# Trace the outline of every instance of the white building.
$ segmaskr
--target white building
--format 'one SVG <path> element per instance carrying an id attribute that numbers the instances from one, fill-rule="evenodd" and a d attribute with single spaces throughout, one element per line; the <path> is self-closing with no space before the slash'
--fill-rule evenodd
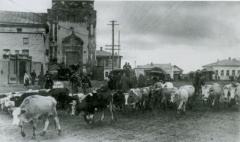
<path id="1" fill-rule="evenodd" d="M 229 58 L 229 59 L 222 60 L 220 61 L 218 60 L 217 62 L 209 64 L 203 66 L 203 69 L 209 68 L 209 67 L 213 68 L 214 72 L 215 70 L 215 75 L 213 76 L 218 75 L 220 78 L 220 80 L 230 80 L 230 76 L 238 77 L 240 74 L 240 61 L 237 61 L 239 60 Z M 213 78 L 215 78 L 214 76 Z"/>
<path id="2" fill-rule="evenodd" d="M 168 64 L 155 64 L 151 63 L 151 64 L 142 65 L 136 66 L 138 67 L 134 69 L 137 76 L 138 78 L 140 74 L 146 75 L 146 73 L 154 67 L 158 67 L 162 69 L 166 72 L 166 75 L 172 79 L 177 80 L 179 75 L 181 75 L 183 71 L 183 70 L 175 65 L 173 67 L 170 63 Z"/>

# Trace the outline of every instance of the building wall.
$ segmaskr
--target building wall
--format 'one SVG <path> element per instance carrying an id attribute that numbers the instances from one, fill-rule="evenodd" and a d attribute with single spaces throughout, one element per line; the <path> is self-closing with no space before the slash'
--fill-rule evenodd
<path id="1" fill-rule="evenodd" d="M 1 83 L 0 84 L 7 84 L 8 82 L 8 74 L 9 76 L 8 72 L 9 68 L 8 69 L 9 65 L 8 67 L 9 61 L 7 60 L 0 60 L 0 77 Z"/>
<path id="2" fill-rule="evenodd" d="M 233 76 L 232 71 L 235 70 L 235 76 L 239 76 L 240 74 L 240 67 L 212 67 L 215 71 L 218 70 L 218 74 L 220 78 L 220 80 L 229 80 L 229 76 L 231 76 L 232 74 Z M 228 77 L 226 74 L 228 69 L 229 71 L 229 75 Z M 221 72 L 223 70 L 224 70 L 224 74 L 222 77 Z M 214 76 L 213 78 L 215 78 Z"/>
<path id="3" fill-rule="evenodd" d="M 77 23 L 63 22 L 59 22 L 59 26 L 60 25 L 69 29 L 70 29 L 71 26 L 72 28 L 73 26 L 75 35 L 82 39 L 84 43 L 83 46 L 83 64 L 86 64 L 88 60 L 88 44 L 89 44 L 88 40 L 88 32 L 87 27 L 85 23 Z M 58 63 L 59 63 L 63 62 L 62 57 L 63 57 L 62 48 L 62 42 L 63 38 L 64 38 L 70 35 L 73 32 L 70 30 L 68 30 L 60 27 L 60 30 L 58 27 L 57 36 L 57 46 L 58 44 L 57 53 L 57 57 Z M 84 35 L 81 35 L 82 33 Z M 87 35 L 87 36 L 83 36 L 86 35 Z M 79 34 L 80 32 L 81 34 Z"/>
<path id="4" fill-rule="evenodd" d="M 18 33 L 19 32 L 16 32 L 17 27 L 0 27 L 0 55 L 1 57 L 0 58 L 3 58 L 4 53 L 3 49 L 10 49 L 11 54 L 15 54 L 15 50 L 20 50 L 20 54 L 21 54 L 23 49 L 28 49 L 29 51 L 29 55 L 32 56 L 32 60 L 36 62 L 40 62 L 44 63 L 45 61 L 45 55 L 44 57 L 45 49 L 45 45 L 46 41 L 44 42 L 45 39 L 44 36 L 46 34 L 44 28 L 22 28 L 22 32 Z M 27 44 L 23 44 L 23 38 L 27 38 L 29 39 L 29 43 Z"/>
<path id="5" fill-rule="evenodd" d="M 136 68 L 134 69 L 137 77 L 137 79 L 140 75 L 141 74 L 145 75 L 144 70 L 147 70 L 145 69 L 140 69 Z M 172 79 L 173 79 L 173 75 L 174 71 L 172 70 L 165 70 L 166 74 L 169 74 L 171 78 Z M 172 67 L 172 69 L 173 69 L 173 68 Z"/>

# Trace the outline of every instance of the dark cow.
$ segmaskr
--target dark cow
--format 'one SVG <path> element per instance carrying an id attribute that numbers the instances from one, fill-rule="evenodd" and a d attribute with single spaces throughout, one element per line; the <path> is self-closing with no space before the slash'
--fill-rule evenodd
<path id="1" fill-rule="evenodd" d="M 71 114 L 72 116 L 77 115 L 81 112 L 83 111 L 84 113 L 84 118 L 87 123 L 92 123 L 93 121 L 95 109 L 100 110 L 101 110 L 102 114 L 100 121 L 102 121 L 104 118 L 104 112 L 107 107 L 109 108 L 111 115 L 111 121 L 113 124 L 113 120 L 116 119 L 114 112 L 113 105 L 112 101 L 113 99 L 111 92 L 111 90 L 107 87 L 105 86 L 100 89 L 98 89 L 92 93 L 87 94 L 85 97 L 78 101 L 78 100 L 73 102 L 72 105 L 72 112 Z"/>
<path id="2" fill-rule="evenodd" d="M 68 103 L 69 103 L 69 90 L 66 88 L 53 88 L 55 89 L 51 89 L 48 93 L 49 95 L 55 98 L 58 103 L 59 106 L 64 109 L 66 108 Z"/>
<path id="3" fill-rule="evenodd" d="M 124 91 L 121 90 L 117 91 L 117 92 L 113 94 L 113 103 L 116 108 L 120 110 L 124 109 L 125 102 L 125 98 Z"/>
<path id="4" fill-rule="evenodd" d="M 43 118 L 43 119 L 45 122 L 45 126 L 43 131 L 41 135 L 44 136 L 48 127 L 49 123 L 48 117 L 53 116 L 56 125 L 58 129 L 58 133 L 60 136 L 61 130 L 61 129 L 58 116 L 57 115 L 56 106 L 57 102 L 56 101 L 53 97 L 49 96 L 45 97 L 46 96 L 34 95 L 26 98 L 20 106 L 13 109 L 13 114 L 12 112 L 13 118 L 13 125 L 18 126 L 21 128 L 21 133 L 24 138 L 26 134 L 23 129 L 23 123 L 27 123 L 31 121 L 33 126 L 33 135 L 32 139 L 35 139 L 35 132 L 37 125 L 37 124 L 39 117 Z"/>
<path id="5" fill-rule="evenodd" d="M 35 95 L 48 96 L 48 92 L 43 90 L 42 90 L 38 92 L 30 92 L 24 93 L 20 96 L 14 96 L 10 98 L 10 101 L 14 101 L 15 105 L 15 107 L 19 107 L 25 98 L 29 97 L 30 96 Z"/>

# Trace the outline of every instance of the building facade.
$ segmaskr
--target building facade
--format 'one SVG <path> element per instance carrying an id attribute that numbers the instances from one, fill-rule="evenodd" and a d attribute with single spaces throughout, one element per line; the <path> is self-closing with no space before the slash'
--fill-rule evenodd
<path id="1" fill-rule="evenodd" d="M 8 78 L 1 82 L 12 83 L 23 83 L 23 76 L 24 72 L 30 73 L 35 68 L 37 75 L 42 71 L 44 72 L 56 64 L 64 62 L 67 66 L 74 64 L 80 64 L 81 71 L 91 70 L 96 64 L 96 12 L 94 9 L 94 0 L 52 0 L 52 8 L 48 9 L 48 13 L 13 12 L 11 11 L 0 11 L 0 63 L 2 67 L 7 61 L 8 67 L 7 71 L 2 71 L 2 78 Z"/>
<path id="2" fill-rule="evenodd" d="M 221 80 L 229 80 L 232 78 L 230 77 L 237 78 L 240 74 L 240 61 L 239 61 L 235 59 L 231 59 L 229 56 L 229 59 L 222 60 L 220 61 L 218 60 L 217 62 L 209 64 L 203 66 L 203 70 L 204 69 L 212 68 L 215 72 L 216 73 L 212 75 L 212 78 L 215 79 L 215 75 Z"/>
<path id="3" fill-rule="evenodd" d="M 96 64 L 96 57 L 95 53 L 96 47 L 96 12 L 94 9 L 94 1 L 72 0 L 53 0 L 52 9 L 48 9 L 49 39 L 49 52 L 50 64 L 60 63 L 64 62 L 68 66 L 74 64 L 80 64 L 80 66 L 83 66 L 83 70 L 89 69 Z"/>
<path id="4" fill-rule="evenodd" d="M 38 16 L 32 13 L 22 12 L 0 11 L 0 58 L 0 64 L 5 64 L 5 62 L 8 62 L 8 66 L 4 66 L 9 69 L 8 70 L 4 76 L 6 76 L 3 82 L 6 83 L 23 83 L 23 76 L 25 72 L 29 74 L 34 68 L 38 74 L 43 71 L 46 61 L 48 60 L 45 54 L 45 51 L 48 47 L 48 41 L 47 37 L 48 31 L 48 27 L 47 23 L 41 16 L 46 18 L 46 14 L 40 12 Z"/>
<path id="5" fill-rule="evenodd" d="M 112 71 L 112 53 L 102 50 L 102 46 L 100 49 L 101 50 L 96 50 L 96 58 L 97 64 L 96 64 L 100 71 L 101 70 L 102 70 L 100 74 L 102 74 L 102 78 L 104 79 L 108 79 L 108 74 L 109 76 L 110 71 Z M 121 62 L 122 56 L 118 56 L 117 54 L 114 54 L 113 69 L 120 69 L 121 67 Z M 101 68 L 103 69 L 100 69 Z"/>
<path id="6" fill-rule="evenodd" d="M 146 73 L 154 67 L 158 67 L 162 69 L 166 72 L 167 77 L 175 80 L 176 79 L 178 78 L 178 75 L 181 75 L 183 71 L 182 69 L 174 65 L 173 67 L 170 63 L 168 64 L 155 64 L 151 63 L 151 64 L 142 65 L 136 66 L 138 67 L 134 69 L 136 73 L 136 74 L 138 78 L 140 74 L 146 75 Z"/>

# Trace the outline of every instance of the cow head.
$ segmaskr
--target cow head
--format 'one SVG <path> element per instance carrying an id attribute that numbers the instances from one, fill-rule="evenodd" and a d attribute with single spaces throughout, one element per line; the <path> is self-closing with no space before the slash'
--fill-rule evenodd
<path id="1" fill-rule="evenodd" d="M 227 102 L 229 102 L 230 94 L 231 94 L 230 91 L 231 93 L 231 88 L 230 88 L 226 86 L 223 88 L 224 101 Z"/>
<path id="2" fill-rule="evenodd" d="M 229 96 L 229 101 L 236 99 L 235 98 L 236 93 L 237 89 L 236 87 L 231 87 L 229 93 L 230 91 Z"/>
<path id="3" fill-rule="evenodd" d="M 23 109 L 19 108 L 21 107 L 15 107 L 17 108 L 13 108 L 13 113 L 12 111 L 13 119 L 13 123 L 11 123 L 15 126 L 17 126 L 21 127 L 23 122 L 28 123 L 29 121 L 29 119 L 27 117 L 27 110 Z"/>
<path id="4" fill-rule="evenodd" d="M 202 86 L 202 98 L 204 101 L 208 101 L 207 100 L 209 97 L 211 93 L 211 85 L 205 85 L 207 86 Z"/>

